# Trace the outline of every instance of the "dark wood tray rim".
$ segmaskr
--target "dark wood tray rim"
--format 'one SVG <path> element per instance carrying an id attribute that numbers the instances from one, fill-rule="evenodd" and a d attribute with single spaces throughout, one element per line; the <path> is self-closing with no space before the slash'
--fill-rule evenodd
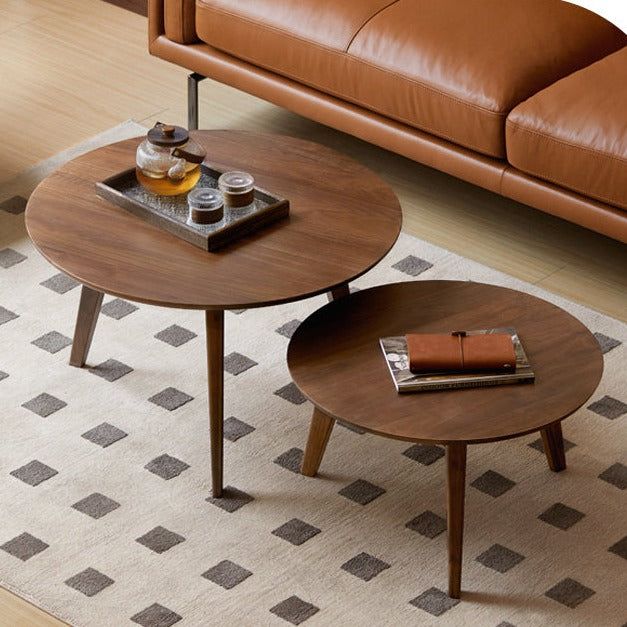
<path id="1" fill-rule="evenodd" d="M 167 231 L 204 250 L 212 251 L 262 228 L 264 226 L 289 215 L 289 201 L 255 185 L 254 190 L 255 198 L 268 204 L 257 212 L 249 214 L 214 231 L 207 233 L 193 226 L 175 219 L 156 210 L 155 207 L 130 197 L 121 191 L 122 184 L 136 177 L 134 166 L 96 183 L 97 194 L 105 199 L 154 225 Z M 205 162 L 201 164 L 202 171 L 216 180 L 223 172 Z M 225 211 L 229 210 L 225 205 Z"/>

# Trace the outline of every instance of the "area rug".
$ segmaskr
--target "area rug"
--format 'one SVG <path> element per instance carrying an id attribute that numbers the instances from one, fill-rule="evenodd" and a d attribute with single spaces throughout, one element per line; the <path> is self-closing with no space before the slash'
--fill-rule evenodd
<path id="1" fill-rule="evenodd" d="M 499 284 L 536 294 L 570 311 L 595 332 L 604 352 L 605 375 L 590 403 L 565 422 L 568 470 L 559 474 L 549 472 L 538 436 L 469 448 L 467 502 L 462 601 L 446 596 L 445 463 L 441 447 L 413 446 L 340 427 L 334 429 L 318 479 L 296 474 L 312 409 L 291 383 L 284 359 L 289 338 L 300 321 L 325 302 L 324 297 L 267 309 L 228 312 L 226 317 L 225 430 L 225 475 L 231 498 L 209 499 L 210 480 L 203 316 L 200 312 L 171 310 L 105 298 L 87 368 L 79 370 L 67 366 L 80 287 L 53 268 L 34 250 L 24 230 L 24 201 L 38 180 L 65 160 L 89 148 L 143 132 L 139 126 L 129 122 L 51 160 L 0 187 L 0 583 L 67 622 L 78 626 L 261 625 L 571 625 L 620 626 L 626 621 L 627 487 L 625 416 L 627 409 L 626 325 L 405 234 L 382 263 L 356 283 L 357 288 L 395 281 L 452 278 Z"/>

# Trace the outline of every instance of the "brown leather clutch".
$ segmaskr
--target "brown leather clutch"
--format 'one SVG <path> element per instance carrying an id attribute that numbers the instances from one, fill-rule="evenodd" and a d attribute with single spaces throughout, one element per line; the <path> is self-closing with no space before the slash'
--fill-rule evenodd
<path id="1" fill-rule="evenodd" d="M 406 336 L 411 373 L 418 373 L 491 371 L 500 372 L 514 372 L 516 367 L 516 356 L 511 336 L 507 334 L 490 334 L 468 335 L 463 331 L 457 331 L 450 334 L 410 334 Z"/>

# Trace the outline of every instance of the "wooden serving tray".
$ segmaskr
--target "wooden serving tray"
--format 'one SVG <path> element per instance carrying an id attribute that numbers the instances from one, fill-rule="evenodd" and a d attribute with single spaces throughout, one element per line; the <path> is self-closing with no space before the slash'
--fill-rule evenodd
<path id="1" fill-rule="evenodd" d="M 201 225 L 187 223 L 189 212 L 187 201 L 187 193 L 174 196 L 159 196 L 147 190 L 137 181 L 134 167 L 96 184 L 97 192 L 100 196 L 151 223 L 205 250 L 211 251 L 253 232 L 272 222 L 289 215 L 289 201 L 255 186 L 254 191 L 254 203 L 248 207 L 236 208 L 224 207 L 224 218 L 219 222 L 213 224 Z M 201 166 L 201 177 L 196 187 L 205 187 L 218 188 L 217 182 L 221 172 L 204 163 Z"/>

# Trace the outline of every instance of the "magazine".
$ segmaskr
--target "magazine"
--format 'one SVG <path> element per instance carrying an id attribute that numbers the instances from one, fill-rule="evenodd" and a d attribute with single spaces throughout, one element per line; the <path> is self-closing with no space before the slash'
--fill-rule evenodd
<path id="1" fill-rule="evenodd" d="M 405 336 L 385 337 L 379 340 L 393 381 L 399 393 L 440 390 L 459 388 L 479 387 L 533 382 L 535 378 L 534 372 L 529 362 L 519 337 L 514 328 L 494 328 L 471 331 L 467 331 L 467 335 L 472 335 L 496 333 L 506 333 L 511 335 L 516 355 L 516 371 L 509 373 L 490 372 L 472 373 L 428 373 L 414 374 L 409 369 L 409 360 Z"/>

